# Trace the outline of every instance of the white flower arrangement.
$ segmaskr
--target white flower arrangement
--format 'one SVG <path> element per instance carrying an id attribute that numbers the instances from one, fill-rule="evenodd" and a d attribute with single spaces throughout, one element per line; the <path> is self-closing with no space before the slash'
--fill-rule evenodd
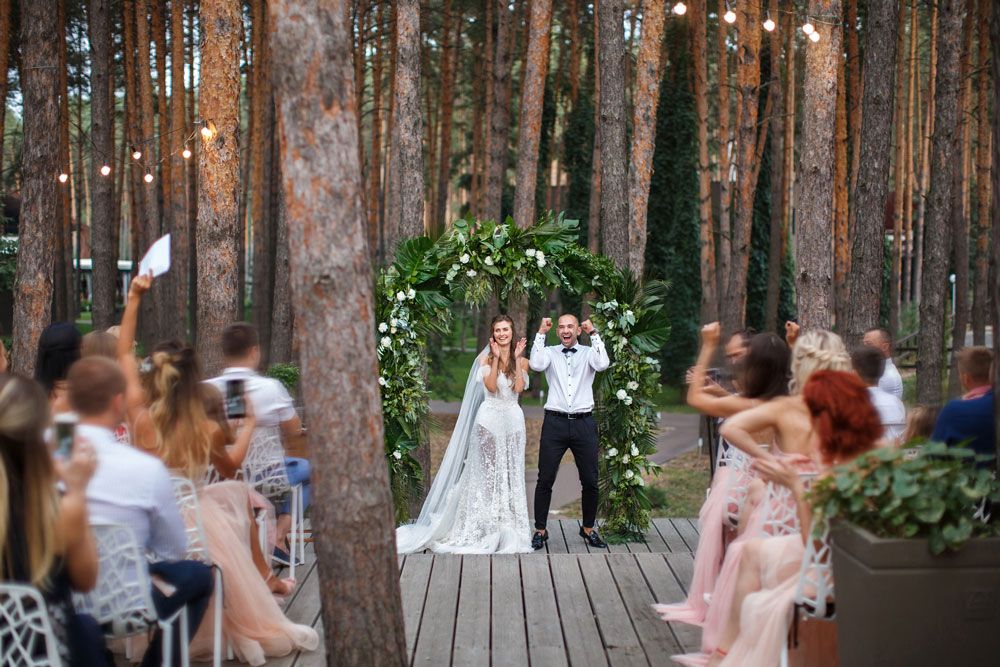
<path id="1" fill-rule="evenodd" d="M 629 463 L 630 459 L 630 458 L 629 454 L 625 454 L 621 457 L 621 461 L 624 465 L 625 464 Z"/>
<path id="2" fill-rule="evenodd" d="M 546 261 L 543 256 L 539 256 L 536 263 L 537 263 L 538 268 L 542 268 L 546 266 Z M 540 252 L 539 255 L 541 255 Z"/>
<path id="3" fill-rule="evenodd" d="M 631 480 L 635 475 L 634 471 L 632 470 L 627 470 L 624 475 L 625 478 Z"/>
<path id="4" fill-rule="evenodd" d="M 406 300 L 406 293 L 402 291 L 397 291 L 396 296 L 397 301 L 402 302 Z"/>
<path id="5" fill-rule="evenodd" d="M 627 383 L 627 389 L 631 391 L 636 391 L 639 387 L 639 383 L 635 381 L 631 381 Z"/>
<path id="6" fill-rule="evenodd" d="M 630 397 L 625 389 L 619 389 L 616 393 L 616 397 L 620 400 L 625 401 L 625 400 Z"/>
<path id="7" fill-rule="evenodd" d="M 380 347 L 387 348 L 391 347 L 392 339 L 388 336 L 383 336 L 380 341 Z"/>
<path id="8" fill-rule="evenodd" d="M 470 255 L 467 253 L 465 253 L 460 256 L 459 260 L 461 264 L 467 264 L 470 260 Z"/>
<path id="9" fill-rule="evenodd" d="M 399 460 L 402 458 L 402 454 L 399 450 L 395 450 L 391 453 L 395 459 Z"/>
<path id="10" fill-rule="evenodd" d="M 607 458 L 612 458 L 618 455 L 618 451 L 616 448 L 612 447 L 612 448 L 608 450 L 606 454 Z"/>
<path id="11" fill-rule="evenodd" d="M 410 301 L 411 300 L 415 299 L 416 295 L 416 291 L 412 288 L 410 288 L 407 293 L 407 297 Z"/>
<path id="12" fill-rule="evenodd" d="M 387 386 L 387 381 L 385 377 L 381 376 L 378 379 L 378 384 L 383 387 Z"/>
<path id="13" fill-rule="evenodd" d="M 536 256 L 537 252 L 534 248 L 530 248 L 526 250 L 525 251 L 525 255 L 530 258 L 534 258 Z"/>
<path id="14" fill-rule="evenodd" d="M 383 322 L 378 325 L 378 331 L 381 333 L 385 333 L 387 332 L 389 327 L 388 326 L 385 322 Z"/>
<path id="15" fill-rule="evenodd" d="M 634 457 L 639 455 L 639 451 L 636 445 L 633 444 L 631 447 L 631 453 Z"/>
<path id="16" fill-rule="evenodd" d="M 477 273 L 474 269 L 469 269 L 466 273 L 466 274 L 469 278 L 474 277 L 478 274 Z"/>
<path id="17" fill-rule="evenodd" d="M 630 395 L 623 400 L 623 402 L 626 406 L 630 406 L 633 402 L 633 399 Z"/>
<path id="18" fill-rule="evenodd" d="M 492 256 L 486 256 L 484 260 L 484 264 L 487 266 L 494 266 L 495 262 Z"/>

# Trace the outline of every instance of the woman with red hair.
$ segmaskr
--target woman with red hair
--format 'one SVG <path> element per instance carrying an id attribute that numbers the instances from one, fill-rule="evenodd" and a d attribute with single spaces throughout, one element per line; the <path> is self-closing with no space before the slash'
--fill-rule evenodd
<path id="1" fill-rule="evenodd" d="M 796 503 L 801 534 L 748 541 L 745 547 L 727 626 L 708 664 L 714 666 L 771 667 L 779 663 L 782 646 L 786 639 L 792 616 L 791 611 L 806 543 L 812 533 L 812 508 L 806 500 L 802 479 L 795 469 L 780 459 L 756 459 L 755 469 L 764 480 L 790 488 Z M 833 467 L 848 463 L 876 446 L 883 430 L 878 413 L 871 404 L 867 387 L 855 374 L 828 370 L 815 372 L 803 389 L 802 397 L 808 409 L 813 430 L 813 447 L 820 457 L 824 475 Z M 813 642 L 806 634 L 801 648 L 810 654 L 808 665 L 836 664 L 836 652 L 828 637 L 818 637 Z"/>

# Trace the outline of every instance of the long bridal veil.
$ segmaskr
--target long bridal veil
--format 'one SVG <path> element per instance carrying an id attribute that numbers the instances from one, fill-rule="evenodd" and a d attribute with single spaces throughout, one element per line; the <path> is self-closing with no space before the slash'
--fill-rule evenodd
<path id="1" fill-rule="evenodd" d="M 451 492 L 459 482 L 466 463 L 478 409 L 484 400 L 485 392 L 480 376 L 480 361 L 489 348 L 485 349 L 476 357 L 470 370 L 457 420 L 441 464 L 434 478 L 418 518 L 415 522 L 396 528 L 397 553 L 414 553 L 426 548 L 433 542 L 446 534 L 454 521 L 459 498 Z"/>

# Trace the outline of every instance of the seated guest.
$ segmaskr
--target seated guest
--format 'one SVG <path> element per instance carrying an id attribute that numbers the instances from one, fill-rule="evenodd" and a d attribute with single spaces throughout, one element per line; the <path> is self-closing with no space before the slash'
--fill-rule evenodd
<path id="1" fill-rule="evenodd" d="M 933 406 L 922 406 L 917 406 L 910 410 L 907 416 L 907 422 L 906 429 L 900 443 L 905 445 L 912 442 L 919 442 L 929 440 L 933 434 L 940 408 Z"/>
<path id="2" fill-rule="evenodd" d="M 101 356 L 112 360 L 116 360 L 117 337 L 106 331 L 91 331 L 83 336 L 81 347 L 81 357 Z"/>
<path id="3" fill-rule="evenodd" d="M 749 352 L 751 341 L 756 334 L 754 328 L 746 328 L 731 334 L 724 347 L 724 354 L 729 365 L 731 377 L 735 380 L 737 374 L 736 369 Z M 719 397 L 730 396 L 733 392 L 719 384 L 718 379 L 706 377 L 699 387 L 709 395 Z M 694 367 L 687 371 L 685 379 L 686 384 L 691 385 L 694 379 Z M 735 386 L 730 388 L 738 391 Z M 711 359 L 706 362 L 706 368 Z"/>
<path id="4" fill-rule="evenodd" d="M 68 375 L 68 392 L 71 405 L 79 416 L 78 435 L 94 446 L 98 461 L 97 470 L 87 490 L 87 500 L 92 519 L 124 525 L 132 531 L 140 548 L 156 559 L 149 566 L 150 574 L 168 583 L 176 590 L 168 597 L 156 585 L 151 595 L 158 614 L 162 617 L 170 616 L 183 606 L 187 607 L 189 636 L 195 636 L 214 588 L 211 569 L 203 563 L 184 560 L 188 547 L 185 525 L 177 506 L 169 474 L 161 461 L 134 448 L 116 441 L 112 430 L 123 420 L 125 411 L 125 378 L 115 362 L 101 357 L 89 357 L 74 364 Z M 144 665 L 159 665 L 162 661 L 162 638 L 158 628 L 143 660 Z M 179 632 L 172 651 L 176 664 L 180 664 Z"/>
<path id="5" fill-rule="evenodd" d="M 882 389 L 878 384 L 883 374 L 885 363 L 885 358 L 880 350 L 872 346 L 863 346 L 854 350 L 851 355 L 852 365 L 858 376 L 867 384 L 871 402 L 879 414 L 884 430 L 884 439 L 892 444 L 898 443 L 906 428 L 906 414 L 904 405 L 900 399 Z"/>
<path id="6" fill-rule="evenodd" d="M 958 367 L 959 379 L 965 393 L 961 399 L 949 401 L 941 410 L 931 440 L 955 446 L 966 446 L 983 455 L 995 455 L 994 391 L 991 382 L 992 352 L 985 347 L 967 347 L 958 352 Z"/>
<path id="7" fill-rule="evenodd" d="M 80 358 L 81 335 L 73 324 L 66 322 L 58 322 L 50 325 L 43 331 L 39 340 L 35 371 L 35 378 L 47 392 L 53 414 L 62 414 L 70 411 L 66 394 L 66 377 L 70 367 Z"/>
<path id="8" fill-rule="evenodd" d="M 874 328 L 865 332 L 862 341 L 863 345 L 878 348 L 885 360 L 885 366 L 877 384 L 884 391 L 902 400 L 903 396 L 903 386 L 902 379 L 892 359 L 892 336 L 886 329 Z"/>
<path id="9" fill-rule="evenodd" d="M 42 434 L 51 420 L 46 395 L 36 383 L 16 376 L 0 375 L 0 498 L 0 580 L 35 586 L 44 598 L 62 662 L 69 665 L 90 666 L 108 666 L 112 664 L 105 652 L 102 632 L 92 617 L 75 614 L 71 596 L 73 590 L 87 592 L 96 585 L 99 564 L 98 555 L 90 528 L 85 494 L 96 465 L 94 448 L 82 440 L 75 443 L 68 460 L 53 460 Z M 57 491 L 57 478 L 63 485 L 62 496 Z"/>
<path id="10" fill-rule="evenodd" d="M 280 381 L 260 375 L 261 353 L 257 329 L 248 323 L 240 322 L 228 326 L 223 332 L 221 342 L 226 367 L 221 375 L 208 381 L 225 396 L 227 381 L 238 380 L 243 382 L 245 394 L 252 404 L 258 431 L 271 433 L 281 436 L 286 443 L 291 438 L 302 434 L 302 426 L 288 391 Z M 288 537 L 291 527 L 290 505 L 286 502 L 278 507 L 274 561 L 284 565 L 289 565 L 289 548 Z M 310 465 L 306 459 L 285 456 L 285 465 L 290 485 L 302 484 L 303 506 L 308 508 L 310 487 Z"/>

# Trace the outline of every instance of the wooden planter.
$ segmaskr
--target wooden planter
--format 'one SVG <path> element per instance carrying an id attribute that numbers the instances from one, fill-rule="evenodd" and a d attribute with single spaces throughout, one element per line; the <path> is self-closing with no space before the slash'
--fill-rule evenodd
<path id="1" fill-rule="evenodd" d="M 851 524 L 840 524 L 831 530 L 840 664 L 851 667 L 902 665 L 910 667 L 956 665 L 1000 665 L 1000 538 L 972 539 L 958 552 L 932 556 L 926 539 L 881 539 Z"/>

